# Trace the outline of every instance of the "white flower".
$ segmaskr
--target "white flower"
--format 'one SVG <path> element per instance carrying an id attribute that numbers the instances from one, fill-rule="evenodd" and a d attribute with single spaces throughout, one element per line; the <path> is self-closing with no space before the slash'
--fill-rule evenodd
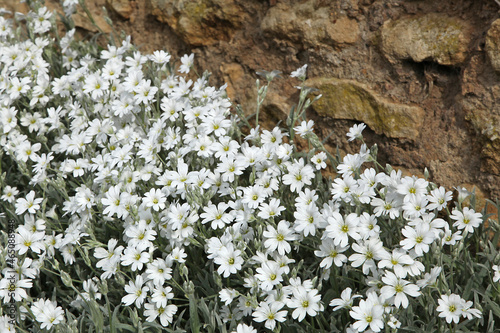
<path id="1" fill-rule="evenodd" d="M 276 322 L 284 322 L 286 319 L 287 311 L 283 310 L 284 311 L 278 311 L 283 307 L 283 303 L 279 302 L 272 302 L 269 304 L 266 302 L 261 302 L 257 308 L 252 314 L 255 322 L 261 322 L 265 321 L 265 327 L 273 331 L 276 325 Z"/>
<path id="2" fill-rule="evenodd" d="M 349 137 L 348 141 L 352 141 L 356 139 L 363 139 L 362 132 L 366 127 L 367 126 L 363 123 L 359 123 L 361 124 L 356 124 L 352 126 L 347 134 L 348 138 Z"/>
<path id="3" fill-rule="evenodd" d="M 128 306 L 135 302 L 136 308 L 140 308 L 146 297 L 149 290 L 148 286 L 143 285 L 144 283 L 142 276 L 138 275 L 135 280 L 135 282 L 129 280 L 129 284 L 124 287 L 125 291 L 129 294 L 122 298 L 122 303 Z"/>
<path id="4" fill-rule="evenodd" d="M 400 245 L 407 250 L 414 249 L 417 256 L 421 256 L 429 251 L 429 246 L 434 240 L 435 235 L 430 229 L 429 224 L 420 224 L 414 228 L 406 226 L 401 232 L 406 238 L 400 241 Z"/>
<path id="5" fill-rule="evenodd" d="M 53 325 L 57 325 L 64 321 L 64 310 L 54 302 L 44 299 L 40 299 L 33 303 L 30 308 L 33 313 L 36 320 L 40 323 L 42 329 L 51 329 Z"/>
<path id="6" fill-rule="evenodd" d="M 194 58 L 194 54 L 192 52 L 189 56 L 186 54 L 181 57 L 181 65 L 179 68 L 179 72 L 188 74 L 190 71 L 190 69 L 193 65 Z"/>
<path id="7" fill-rule="evenodd" d="M 383 243 L 377 238 L 371 238 L 358 243 L 353 243 L 352 248 L 356 253 L 352 254 L 348 259 L 352 262 L 352 267 L 358 267 L 363 265 L 362 270 L 365 275 L 371 270 L 374 271 L 376 270 L 376 265 L 374 260 L 380 260 L 382 257 L 384 251 L 383 247 Z"/>
<path id="8" fill-rule="evenodd" d="M 417 281 L 417 285 L 421 288 L 425 287 L 425 286 L 434 284 L 436 281 L 442 270 L 442 268 L 438 266 L 432 268 L 430 273 L 425 273 L 424 278 Z"/>
<path id="9" fill-rule="evenodd" d="M 230 288 L 225 288 L 219 291 L 219 298 L 220 298 L 222 302 L 224 302 L 226 306 L 230 305 L 234 299 L 236 297 L 239 295 L 238 291 L 234 289 Z"/>
<path id="10" fill-rule="evenodd" d="M 498 265 L 493 265 L 492 267 L 493 273 L 494 271 L 493 282 L 497 282 L 500 281 L 500 266 Z"/>
<path id="11" fill-rule="evenodd" d="M 220 265 L 217 271 L 220 274 L 225 278 L 230 276 L 230 274 L 235 274 L 241 269 L 244 262 L 243 258 L 241 256 L 241 251 L 236 249 L 230 244 L 227 246 L 222 247 L 218 254 L 214 259 L 214 262 L 219 265 Z"/>
<path id="12" fill-rule="evenodd" d="M 482 213 L 476 213 L 474 210 L 467 207 L 464 207 L 461 213 L 457 208 L 453 210 L 450 218 L 456 221 L 453 226 L 461 230 L 464 229 L 469 233 L 473 233 L 475 228 L 477 228 L 482 222 Z"/>
<path id="13" fill-rule="evenodd" d="M 280 199 L 274 198 L 272 198 L 269 203 L 261 203 L 260 207 L 260 211 L 257 215 L 263 219 L 268 219 L 272 217 L 276 217 L 281 215 L 281 212 L 285 210 L 285 207 L 281 206 L 280 203 Z"/>
<path id="14" fill-rule="evenodd" d="M 325 152 L 319 152 L 311 158 L 311 160 L 315 166 L 317 170 L 325 169 L 327 165 L 326 162 L 327 156 Z"/>
<path id="15" fill-rule="evenodd" d="M 285 221 L 280 221 L 277 226 L 277 228 L 275 228 L 270 225 L 267 226 L 267 230 L 263 232 L 263 236 L 266 237 L 264 244 L 268 251 L 273 252 L 277 249 L 279 254 L 284 255 L 291 251 L 291 245 L 287 242 L 293 241 L 297 239 L 296 235 L 290 227 L 289 222 Z"/>
<path id="16" fill-rule="evenodd" d="M 323 238 L 321 246 L 320 244 L 319 250 L 314 251 L 314 255 L 325 258 L 321 261 L 320 266 L 325 269 L 329 269 L 334 262 L 337 267 L 342 267 L 343 263 L 347 262 L 347 255 L 341 254 L 349 248 L 348 246 L 343 247 L 335 245 L 334 241 L 329 238 Z"/>
<path id="17" fill-rule="evenodd" d="M 336 246 L 344 247 L 348 245 L 349 236 L 355 240 L 359 240 L 361 238 L 358 232 L 358 228 L 359 220 L 357 214 L 353 213 L 350 214 L 344 218 L 343 218 L 341 214 L 335 211 L 331 216 L 328 217 L 328 225 L 326 228 L 326 232 L 327 236 L 332 238 Z"/>
<path id="18" fill-rule="evenodd" d="M 236 328 L 236 330 L 231 332 L 232 333 L 257 333 L 257 330 L 251 326 L 249 326 L 245 324 L 240 323 Z"/>
<path id="19" fill-rule="evenodd" d="M 147 223 L 145 220 L 140 220 L 139 223 L 130 225 L 125 229 L 124 234 L 129 237 L 128 241 L 129 247 L 133 247 L 139 249 L 145 249 L 154 245 L 152 243 L 155 239 L 156 231 L 152 229 L 152 225 Z"/>
<path id="20" fill-rule="evenodd" d="M 336 311 L 344 308 L 350 310 L 351 310 L 355 298 L 358 298 L 362 296 L 360 295 L 352 295 L 351 297 L 352 292 L 351 288 L 348 287 L 342 291 L 341 296 L 340 298 L 334 299 L 331 301 L 329 305 L 334 307 L 332 311 Z"/>
<path id="21" fill-rule="evenodd" d="M 225 211 L 229 206 L 227 203 L 221 202 L 216 206 L 212 204 L 208 205 L 209 206 L 203 208 L 205 212 L 199 215 L 204 220 L 200 221 L 204 224 L 211 222 L 211 226 L 213 230 L 219 229 L 223 229 L 225 226 L 233 221 L 233 216 Z"/>
<path id="22" fill-rule="evenodd" d="M 149 252 L 143 252 L 143 249 L 132 247 L 127 247 L 124 252 L 121 258 L 122 265 L 127 266 L 131 265 L 131 270 L 133 271 L 142 270 L 144 264 L 149 262 L 150 256 Z"/>
<path id="23" fill-rule="evenodd" d="M 11 300 L 11 296 L 16 302 L 20 302 L 27 299 L 28 295 L 25 289 L 31 288 L 33 284 L 31 279 L 18 279 L 14 277 L 15 281 L 12 280 L 9 275 L 0 280 L 0 295 L 4 300 L 4 304 L 7 304 Z"/>
<path id="24" fill-rule="evenodd" d="M 154 209 L 156 211 L 158 211 L 165 208 L 166 197 L 160 189 L 156 189 L 152 188 L 149 192 L 145 193 L 145 197 L 143 199 L 143 203 L 147 206 L 145 207 L 150 207 Z"/>
<path id="25" fill-rule="evenodd" d="M 309 66 L 306 64 L 291 73 L 290 76 L 293 77 L 297 78 L 302 81 L 304 81 L 306 77 L 307 66 Z"/>
<path id="26" fill-rule="evenodd" d="M 258 286 L 263 290 L 268 291 L 272 290 L 274 286 L 282 282 L 283 280 L 282 274 L 284 273 L 284 268 L 277 263 L 273 261 L 269 261 L 267 262 L 263 262 L 261 266 L 256 269 L 257 274 L 254 276 L 262 283 Z"/>
<path id="27" fill-rule="evenodd" d="M 16 214 L 19 215 L 23 214 L 27 210 L 29 214 L 35 214 L 38 209 L 39 211 L 40 207 L 40 203 L 44 200 L 41 198 L 36 198 L 35 200 L 35 193 L 34 191 L 30 191 L 26 197 L 27 198 L 18 198 L 15 205 L 16 209 Z"/>
<path id="28" fill-rule="evenodd" d="M 304 138 L 308 135 L 313 133 L 314 121 L 312 120 L 308 120 L 310 121 L 302 121 L 300 125 L 294 128 L 295 132 Z"/>
<path id="29" fill-rule="evenodd" d="M 306 314 L 310 316 L 315 316 L 319 311 L 323 311 L 323 307 L 320 303 L 321 297 L 316 289 L 308 290 L 300 286 L 298 289 L 293 292 L 293 297 L 287 302 L 287 306 L 295 309 L 292 313 L 292 318 L 296 319 L 300 322 L 304 319 Z"/>
<path id="30" fill-rule="evenodd" d="M 401 304 L 403 308 L 407 308 L 409 304 L 408 299 L 406 295 L 416 297 L 420 295 L 419 287 L 397 276 L 393 273 L 389 271 L 386 271 L 386 275 L 382 277 L 382 280 L 386 285 L 381 288 L 381 296 L 386 299 L 388 299 L 395 295 L 394 301 L 394 305 L 399 308 Z"/>
<path id="31" fill-rule="evenodd" d="M 436 209 L 439 211 L 446 207 L 447 203 L 452 200 L 452 195 L 453 195 L 451 191 L 446 192 L 445 188 L 441 186 L 439 188 L 435 189 L 430 192 L 430 195 L 427 195 L 427 199 L 428 199 L 430 203 L 427 207 L 428 210 L 432 210 Z"/>
<path id="32" fill-rule="evenodd" d="M 144 306 L 145 310 L 144 311 L 144 315 L 147 316 L 146 321 L 152 322 L 159 317 L 161 325 L 164 327 L 168 327 L 169 324 L 173 322 L 173 317 L 177 311 L 177 306 L 172 304 L 168 305 L 165 307 L 159 306 L 153 303 L 146 303 Z"/>
<path id="33" fill-rule="evenodd" d="M 156 286 L 162 286 L 166 280 L 170 280 L 172 276 L 171 262 L 170 263 L 166 260 L 158 258 L 152 262 L 147 264 L 146 272 L 148 279 L 152 280 Z"/>
<path id="34" fill-rule="evenodd" d="M 151 301 L 155 303 L 157 307 L 161 307 L 165 308 L 167 305 L 168 300 L 172 299 L 175 296 L 172 292 L 172 288 L 168 286 L 164 287 L 163 286 L 159 286 L 154 288 L 151 290 Z"/>
<path id="35" fill-rule="evenodd" d="M 311 204 L 307 206 L 296 205 L 297 209 L 294 213 L 295 220 L 294 229 L 299 233 L 303 233 L 304 236 L 312 235 L 313 237 L 316 233 L 316 229 L 324 222 L 324 218 L 315 204 Z"/>
<path id="36" fill-rule="evenodd" d="M 43 243 L 43 239 L 46 233 L 42 232 L 38 232 L 31 230 L 27 229 L 25 226 L 21 225 L 18 229 L 16 236 L 16 250 L 19 250 L 18 254 L 21 255 L 25 253 L 30 249 L 36 253 L 40 253 L 45 249 L 45 245 Z"/>
<path id="37" fill-rule="evenodd" d="M 396 248 L 392 251 L 392 255 L 388 252 L 383 252 L 382 257 L 378 264 L 378 268 L 391 268 L 397 276 L 401 278 L 405 278 L 407 274 L 407 270 L 406 270 L 405 266 L 413 264 L 414 260 L 409 256 L 405 250 Z"/>
<path id="38" fill-rule="evenodd" d="M 108 248 L 107 250 L 101 247 L 95 249 L 94 257 L 101 260 L 97 261 L 96 267 L 101 268 L 108 270 L 106 268 L 114 266 L 120 262 L 120 258 L 124 247 L 120 245 L 121 246 L 116 246 L 118 242 L 117 240 L 112 238 L 108 242 Z"/>
<path id="39" fill-rule="evenodd" d="M 311 180 L 314 176 L 314 170 L 309 164 L 305 164 L 302 158 L 296 161 L 288 167 L 288 173 L 283 176 L 283 184 L 290 185 L 290 190 L 293 192 L 297 192 L 301 191 L 302 187 L 305 185 L 311 185 Z"/>
<path id="40" fill-rule="evenodd" d="M 383 317 L 384 313 L 384 309 L 382 305 L 375 303 L 370 297 L 366 300 L 361 300 L 358 306 L 354 306 L 349 312 L 350 316 L 357 321 L 353 325 L 354 330 L 355 328 L 359 332 L 363 332 L 368 327 L 375 332 L 380 332 L 384 325 Z"/>
<path id="41" fill-rule="evenodd" d="M 435 309 L 439 312 L 439 317 L 445 318 L 447 323 L 453 322 L 458 323 L 462 314 L 462 310 L 464 306 L 464 300 L 460 296 L 455 294 L 448 295 L 442 295 L 438 302 L 439 306 Z"/>
<path id="42" fill-rule="evenodd" d="M 171 57 L 171 56 L 169 53 L 162 50 L 155 50 L 152 55 L 149 56 L 149 59 L 155 63 L 158 64 L 164 64 L 168 63 Z"/>

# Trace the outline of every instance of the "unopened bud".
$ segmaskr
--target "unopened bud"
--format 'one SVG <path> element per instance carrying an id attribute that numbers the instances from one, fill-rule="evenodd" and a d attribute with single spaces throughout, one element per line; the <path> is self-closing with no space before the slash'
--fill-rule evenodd
<path id="1" fill-rule="evenodd" d="M 70 275 L 64 271 L 60 271 L 61 277 L 61 279 L 64 285 L 68 287 L 72 287 L 73 286 L 72 279 Z"/>

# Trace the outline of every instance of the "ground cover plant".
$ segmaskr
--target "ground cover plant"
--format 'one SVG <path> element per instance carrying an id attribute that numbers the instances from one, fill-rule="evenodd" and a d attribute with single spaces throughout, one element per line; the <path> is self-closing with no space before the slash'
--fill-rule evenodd
<path id="1" fill-rule="evenodd" d="M 60 37 L 55 15 L 37 1 L 30 1 L 32 12 L 13 21 L 0 17 L 0 95 L 1 219 L 0 332 L 37 332 L 493 332 L 500 331 L 500 289 L 499 220 L 477 209 L 474 195 L 461 188 L 446 189 L 423 178 L 403 176 L 401 172 L 377 163 L 377 146 L 367 147 L 363 140 L 364 123 L 352 126 L 346 138 L 360 147 L 359 153 L 343 155 L 327 151 L 314 132 L 314 123 L 306 118 L 308 108 L 317 98 L 305 84 L 307 64 L 286 78 L 275 71 L 259 73 L 257 111 L 248 117 L 226 97 L 225 88 L 209 85 L 209 74 L 193 74 L 193 54 L 174 60 L 166 50 L 142 55 L 126 37 L 119 42 L 111 38 L 107 47 L 101 48 L 94 39 L 80 41 L 74 38 L 74 23 L 66 16 L 60 16 L 66 31 Z M 295 80 L 301 95 L 285 123 L 272 129 L 259 128 L 259 110 L 273 79 Z M 77 1 L 63 1 L 66 15 L 76 10 Z M 308 149 L 297 151 L 296 140 L 308 142 Z M 327 168 L 337 173 L 333 180 L 324 175 Z"/>

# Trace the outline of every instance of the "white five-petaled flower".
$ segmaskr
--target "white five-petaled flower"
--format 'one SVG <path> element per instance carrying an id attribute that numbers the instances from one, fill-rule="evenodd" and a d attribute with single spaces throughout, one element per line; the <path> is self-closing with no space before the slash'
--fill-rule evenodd
<path id="1" fill-rule="evenodd" d="M 356 124 L 352 126 L 347 134 L 348 138 L 349 137 L 348 141 L 352 141 L 356 139 L 363 139 L 362 132 L 366 127 L 367 126 L 363 123 L 359 123 L 361 124 Z"/>
<path id="2" fill-rule="evenodd" d="M 318 290 L 315 289 L 309 290 L 303 287 L 299 287 L 293 291 L 293 295 L 291 299 L 287 302 L 287 306 L 295 309 L 292 313 L 292 318 L 296 319 L 300 322 L 305 318 L 306 314 L 310 316 L 316 316 L 317 312 L 323 311 L 323 306 L 320 302 L 321 298 L 321 295 L 318 295 Z"/>
<path id="3" fill-rule="evenodd" d="M 235 274 L 241 269 L 244 262 L 243 258 L 241 256 L 241 251 L 233 248 L 232 244 L 228 244 L 228 245 L 221 248 L 214 260 L 216 264 L 220 265 L 217 271 L 225 278 L 230 276 L 230 274 Z"/>
<path id="4" fill-rule="evenodd" d="M 349 236 L 350 237 L 355 240 L 359 240 L 361 238 L 358 232 L 359 217 L 354 213 L 349 214 L 344 218 L 339 212 L 335 212 L 330 216 L 328 218 L 328 225 L 326 229 L 327 236 L 332 238 L 336 246 L 344 247 L 348 245 Z"/>
<path id="5" fill-rule="evenodd" d="M 267 238 L 265 239 L 264 245 L 268 250 L 272 252 L 277 249 L 280 255 L 284 255 L 291 251 L 291 247 L 288 242 L 296 240 L 297 236 L 290 227 L 289 222 L 285 221 L 280 221 L 275 229 L 270 225 L 267 226 L 267 230 L 263 232 L 263 236 Z"/>
<path id="6" fill-rule="evenodd" d="M 406 295 L 416 297 L 420 295 L 419 287 L 397 276 L 392 272 L 386 270 L 386 274 L 382 278 L 382 280 L 386 285 L 381 288 L 381 296 L 383 296 L 386 300 L 395 295 L 394 301 L 394 305 L 399 308 L 402 305 L 403 308 L 407 308 L 409 304 L 408 299 Z"/>
<path id="7" fill-rule="evenodd" d="M 49 300 L 39 299 L 38 301 L 34 302 L 30 308 L 36 319 L 40 324 L 40 328 L 50 330 L 53 325 L 57 325 L 64 321 L 64 310 L 54 302 Z"/>
<path id="8" fill-rule="evenodd" d="M 281 302 L 272 302 L 269 304 L 266 302 L 261 302 L 257 308 L 252 314 L 254 321 L 259 322 L 265 322 L 265 327 L 273 331 L 276 326 L 276 322 L 281 322 L 285 321 L 286 317 L 287 311 L 283 310 L 284 311 L 278 311 L 285 305 Z"/>
<path id="9" fill-rule="evenodd" d="M 380 332 L 384 325 L 383 317 L 384 313 L 384 309 L 382 305 L 375 303 L 371 297 L 365 300 L 361 300 L 358 306 L 354 306 L 349 313 L 352 318 L 357 321 L 353 324 L 353 328 L 360 332 L 364 332 L 368 326 L 373 332 Z"/>
<path id="10" fill-rule="evenodd" d="M 456 221 L 453 225 L 454 226 L 461 230 L 462 229 L 470 233 L 473 233 L 475 228 L 477 228 L 482 222 L 482 213 L 476 213 L 474 210 L 467 207 L 464 207 L 461 213 L 457 208 L 453 210 L 450 218 Z"/>
<path id="11" fill-rule="evenodd" d="M 18 198 L 15 205 L 16 209 L 16 214 L 19 215 L 23 214 L 24 212 L 28 211 L 29 214 L 35 214 L 38 209 L 39 211 L 40 207 L 40 203 L 44 200 L 41 198 L 36 198 L 35 200 L 35 193 L 34 191 L 30 191 L 26 197 L 27 198 Z"/>
<path id="12" fill-rule="evenodd" d="M 342 297 L 338 298 L 332 300 L 329 305 L 334 307 L 332 311 L 336 311 L 344 308 L 350 310 L 351 310 L 355 298 L 358 298 L 362 296 L 360 295 L 352 295 L 352 289 L 348 287 L 342 291 L 341 296 Z"/>
<path id="13" fill-rule="evenodd" d="M 448 295 L 442 295 L 438 302 L 439 306 L 435 309 L 439 312 L 439 317 L 445 318 L 446 322 L 449 323 L 453 322 L 458 323 L 462 314 L 463 300 L 460 296 L 455 294 Z"/>
<path id="14" fill-rule="evenodd" d="M 130 305 L 135 302 L 136 308 L 140 308 L 146 297 L 149 290 L 149 287 L 145 285 L 143 280 L 142 275 L 137 275 L 135 282 L 129 280 L 129 284 L 124 287 L 128 295 L 125 295 L 122 299 L 122 303 L 126 305 Z"/>

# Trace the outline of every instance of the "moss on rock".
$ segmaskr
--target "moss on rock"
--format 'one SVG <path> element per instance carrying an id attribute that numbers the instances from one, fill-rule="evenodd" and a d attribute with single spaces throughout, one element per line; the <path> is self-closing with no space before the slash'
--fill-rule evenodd
<path id="1" fill-rule="evenodd" d="M 344 80 L 333 78 L 315 78 L 307 81 L 306 85 L 317 88 L 323 97 L 313 105 L 314 110 L 320 115 L 330 117 L 336 119 L 344 119 L 362 121 L 378 134 L 383 134 L 392 138 L 405 138 L 413 140 L 417 139 L 421 127 L 423 122 L 425 112 L 419 107 L 395 103 L 386 100 L 378 96 L 372 91 L 358 82 L 350 80 Z"/>

